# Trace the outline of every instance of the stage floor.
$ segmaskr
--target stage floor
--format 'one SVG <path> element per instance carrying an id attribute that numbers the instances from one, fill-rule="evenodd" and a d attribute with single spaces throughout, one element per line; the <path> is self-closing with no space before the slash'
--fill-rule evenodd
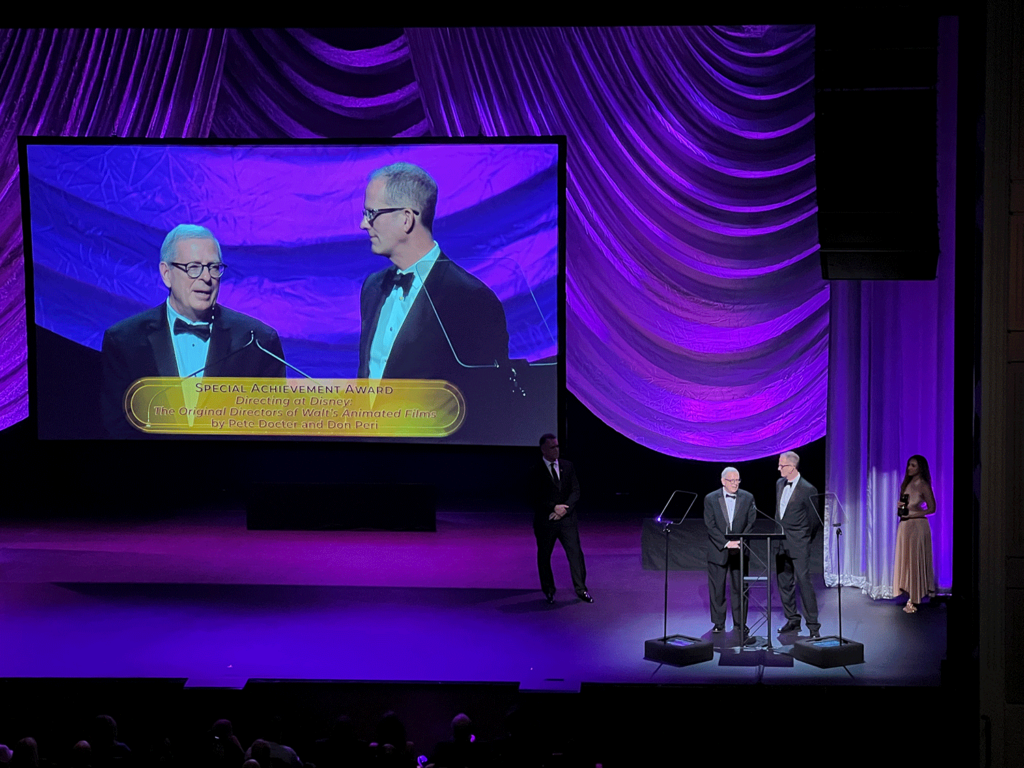
<path id="1" fill-rule="evenodd" d="M 190 686 L 242 687 L 248 679 L 515 682 L 524 690 L 577 690 L 585 683 L 892 685 L 938 685 L 946 644 L 946 608 L 939 602 L 907 617 L 896 601 L 872 601 L 851 587 L 843 591 L 843 635 L 865 645 L 865 664 L 825 671 L 781 655 L 725 650 L 709 661 L 681 669 L 644 660 L 644 641 L 663 635 L 664 574 L 641 569 L 640 517 L 594 513 L 580 522 L 593 604 L 581 603 L 573 593 L 564 555 L 558 545 L 552 560 L 559 589 L 554 606 L 547 605 L 538 588 L 535 547 L 528 513 L 439 510 L 436 533 L 246 531 L 244 511 L 214 512 L 142 521 L 78 520 L 0 521 L 0 614 L 4 618 L 0 677 L 186 677 Z M 711 639 L 705 573 L 700 571 L 670 572 L 668 632 Z M 837 589 L 826 589 L 818 576 L 822 634 L 837 633 Z M 783 645 L 774 631 L 785 621 L 775 596 L 772 644 Z M 733 644 L 731 631 L 720 642 Z"/>

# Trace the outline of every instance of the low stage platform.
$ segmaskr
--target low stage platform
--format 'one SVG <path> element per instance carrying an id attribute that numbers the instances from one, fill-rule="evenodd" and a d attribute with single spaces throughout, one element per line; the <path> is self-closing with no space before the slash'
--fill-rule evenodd
<path id="1" fill-rule="evenodd" d="M 439 507 L 436 532 L 334 531 L 247 531 L 243 509 L 134 520 L 7 520 L 0 522 L 0 609 L 4 626 L 0 677 L 184 678 L 189 686 L 240 688 L 250 679 L 487 682 L 514 683 L 523 691 L 577 691 L 587 684 L 669 684 L 938 686 L 946 644 L 946 607 L 941 601 L 923 605 L 917 615 L 904 615 L 898 601 L 872 601 L 851 587 L 844 592 L 843 636 L 864 643 L 865 664 L 822 670 L 788 657 L 720 650 L 735 643 L 731 632 L 712 638 L 705 571 L 670 571 L 668 632 L 713 640 L 717 648 L 712 660 L 680 669 L 644 660 L 644 641 L 662 636 L 663 574 L 643 568 L 641 553 L 642 514 L 587 512 L 579 523 L 593 605 L 576 600 L 560 546 L 552 557 L 559 590 L 554 605 L 547 605 L 539 589 L 530 513 L 518 510 Z M 838 633 L 836 593 L 817 578 L 823 635 Z M 784 621 L 776 596 L 772 624 L 775 646 L 797 639 L 774 634 Z"/>

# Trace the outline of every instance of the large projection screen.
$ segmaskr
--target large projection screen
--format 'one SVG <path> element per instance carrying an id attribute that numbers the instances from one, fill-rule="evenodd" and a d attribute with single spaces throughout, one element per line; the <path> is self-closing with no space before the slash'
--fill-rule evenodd
<path id="1" fill-rule="evenodd" d="M 565 138 L 388 143 L 236 143 L 69 140 L 21 137 L 21 153 L 30 317 L 34 334 L 31 366 L 33 405 L 40 439 L 161 438 L 327 439 L 526 446 L 557 424 L 560 371 L 560 298 L 562 294 Z M 405 162 L 424 169 L 437 185 L 436 214 L 429 228 L 438 249 L 409 269 L 419 277 L 412 294 L 396 283 L 393 261 L 363 217 L 368 181 L 375 170 Z M 185 281 L 184 267 L 161 268 L 161 246 L 170 231 L 181 224 L 205 226 L 219 242 L 223 274 L 217 280 L 204 268 L 200 280 L 217 294 L 198 359 L 176 346 L 177 315 L 166 311 L 175 294 L 162 272 Z M 387 327 L 391 347 L 387 358 L 375 347 Z M 373 227 L 389 227 L 401 212 L 380 215 Z"/>

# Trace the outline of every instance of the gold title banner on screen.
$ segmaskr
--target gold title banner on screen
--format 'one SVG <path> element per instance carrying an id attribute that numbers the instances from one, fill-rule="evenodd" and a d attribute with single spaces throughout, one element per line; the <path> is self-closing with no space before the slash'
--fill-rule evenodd
<path id="1" fill-rule="evenodd" d="M 465 417 L 465 401 L 460 391 L 449 382 L 436 380 L 369 380 L 357 379 L 291 380 L 264 378 L 192 378 L 154 377 L 137 380 L 126 392 L 124 403 L 127 420 L 140 431 L 153 434 L 319 436 L 356 437 L 444 437 L 457 431 Z"/>

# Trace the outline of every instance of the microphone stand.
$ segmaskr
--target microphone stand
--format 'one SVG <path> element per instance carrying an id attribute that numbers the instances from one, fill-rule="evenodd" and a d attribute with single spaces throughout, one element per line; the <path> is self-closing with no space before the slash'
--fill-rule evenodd
<path id="1" fill-rule="evenodd" d="M 283 364 L 289 368 L 295 371 L 307 379 L 314 380 L 314 378 L 285 360 L 281 357 L 268 350 L 263 347 L 255 336 L 254 330 L 251 330 L 251 339 L 249 343 L 254 343 L 257 348 L 275 360 Z"/>
<path id="2" fill-rule="evenodd" d="M 842 537 L 841 523 L 835 525 L 835 531 L 837 547 L 837 567 L 838 595 L 837 600 L 838 620 L 839 638 L 841 646 L 845 642 L 842 627 L 842 583 L 841 579 L 842 575 L 841 566 L 841 535 Z"/>
<path id="3" fill-rule="evenodd" d="M 836 530 L 838 583 L 839 595 L 837 600 L 839 615 L 839 635 L 795 641 L 790 653 L 794 658 L 821 668 L 845 667 L 855 664 L 864 663 L 864 647 L 862 643 L 845 638 L 842 633 L 842 581 L 841 558 L 838 548 L 842 535 L 841 525 L 844 514 L 840 500 L 833 491 L 813 496 L 811 502 L 816 514 L 818 510 L 814 498 L 821 498 L 826 501 L 830 498 L 834 501 L 833 514 L 827 516 Z"/>
<path id="4" fill-rule="evenodd" d="M 663 625 L 663 640 L 667 641 L 668 637 L 667 630 L 668 597 L 669 589 L 669 540 L 672 527 L 685 519 L 698 497 L 696 493 L 688 491 L 674 490 L 655 521 L 662 524 L 665 535 L 664 594 Z M 689 494 L 693 497 L 683 516 L 677 521 L 662 518 L 677 493 Z"/>
<path id="5" fill-rule="evenodd" d="M 837 575 L 838 596 L 837 601 L 838 619 L 839 639 L 840 645 L 844 643 L 842 631 L 842 579 L 841 558 L 842 514 L 833 517 L 839 519 L 833 519 L 832 524 L 835 530 L 836 543 Z M 812 505 L 817 513 L 816 505 L 814 503 L 814 498 L 821 498 L 823 502 L 827 502 L 828 498 L 831 496 L 842 513 L 842 508 L 837 496 L 831 492 L 828 492 L 817 495 L 811 499 Z M 822 524 L 824 523 L 823 517 L 819 514 Z"/>

